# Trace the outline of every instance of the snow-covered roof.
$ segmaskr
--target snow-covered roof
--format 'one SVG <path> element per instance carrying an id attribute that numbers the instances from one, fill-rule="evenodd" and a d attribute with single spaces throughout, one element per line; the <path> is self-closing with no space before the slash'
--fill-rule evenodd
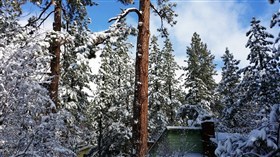
<path id="1" fill-rule="evenodd" d="M 178 126 L 167 126 L 166 129 L 169 130 L 199 130 L 203 128 L 200 127 L 192 127 Z"/>

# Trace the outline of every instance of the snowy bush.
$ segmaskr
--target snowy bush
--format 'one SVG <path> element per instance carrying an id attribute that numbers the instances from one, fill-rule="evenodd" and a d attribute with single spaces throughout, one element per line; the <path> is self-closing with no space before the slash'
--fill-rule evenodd
<path id="1" fill-rule="evenodd" d="M 280 155 L 279 148 L 279 133 L 280 111 L 280 105 L 274 105 L 271 110 L 269 117 L 269 120 L 268 120 L 262 124 L 264 125 L 257 129 L 252 130 L 249 134 L 245 135 L 235 135 L 228 138 L 227 140 L 223 141 L 219 141 L 218 146 L 215 152 L 216 155 L 219 156 L 223 157 L 228 156 L 260 156 L 278 156 Z"/>
<path id="2" fill-rule="evenodd" d="M 50 39 L 46 33 L 37 30 L 31 27 L 22 27 L 16 23 L 13 19 L 4 16 L 0 14 L 0 70 L 0 95 L 1 99 L 0 106 L 0 153 L 5 156 L 75 156 L 74 152 L 67 148 L 71 142 L 68 137 L 65 137 L 67 130 L 64 123 L 71 117 L 67 113 L 62 110 L 57 113 L 51 113 L 55 106 L 49 97 L 47 87 L 49 83 L 48 68 L 51 57 L 48 52 Z M 5 27 L 5 31 L 1 28 Z"/>
<path id="3" fill-rule="evenodd" d="M 181 106 L 177 114 L 177 117 L 183 122 L 180 122 L 184 125 L 191 126 L 201 126 L 202 121 L 206 120 L 210 120 L 212 116 L 212 113 L 210 113 L 205 109 L 201 107 L 204 105 L 191 105 L 187 104 L 182 106 Z"/>

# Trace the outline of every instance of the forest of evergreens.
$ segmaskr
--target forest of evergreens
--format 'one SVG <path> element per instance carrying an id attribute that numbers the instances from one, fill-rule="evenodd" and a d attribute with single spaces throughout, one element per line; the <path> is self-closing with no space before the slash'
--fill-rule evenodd
<path id="1" fill-rule="evenodd" d="M 0 0 L 0 156 L 27 157 L 40 156 L 46 157 L 63 156 L 76 156 L 82 147 L 90 146 L 97 156 L 146 156 L 148 149 L 147 141 L 156 141 L 167 126 L 178 126 L 199 127 L 205 117 L 209 117 L 215 121 L 215 131 L 231 134 L 225 141 L 217 141 L 215 155 L 220 156 L 280 156 L 280 49 L 279 44 L 280 34 L 270 34 L 270 28 L 280 27 L 280 12 L 276 12 L 272 17 L 270 26 L 264 26 L 260 20 L 253 17 L 247 24 L 251 26 L 245 35 L 248 40 L 245 46 L 250 50 L 247 59 L 249 64 L 243 67 L 239 65 L 240 61 L 235 58 L 230 48 L 226 48 L 222 58 L 222 79 L 218 83 L 214 78 L 217 73 L 217 66 L 214 61 L 215 57 L 211 51 L 198 33 L 194 31 L 189 45 L 185 45 L 185 64 L 181 67 L 175 60 L 174 47 L 170 36 L 171 32 L 166 28 L 176 25 L 177 15 L 174 11 L 176 4 L 170 0 L 160 0 L 156 1 L 140 0 L 139 8 L 129 8 L 109 21 L 113 23 L 108 29 L 102 32 L 93 32 L 88 28 L 89 20 L 87 8 L 98 4 L 91 0 L 74 0 L 70 1 L 58 0 L 18 0 L 12 1 Z M 37 16 L 31 17 L 26 25 L 18 24 L 23 14 L 22 6 L 27 4 L 37 6 L 41 13 Z M 161 20 L 158 31 L 150 34 L 150 13 L 156 14 Z M 126 22 L 126 16 L 134 11 L 138 17 L 138 27 L 129 26 Z M 53 30 L 45 30 L 40 26 L 52 15 L 54 18 Z M 95 62 L 96 57 L 101 57 L 100 67 L 97 74 L 93 74 L 90 62 Z M 122 0 L 113 3 L 131 4 L 135 2 L 129 0 Z M 135 44 L 130 42 L 130 37 L 138 38 Z M 182 75 L 177 76 L 179 70 L 183 71 Z M 279 1 L 268 1 L 273 4 Z M 48 16 L 41 16 L 48 12 Z M 96 56 L 98 51 L 101 56 Z"/>

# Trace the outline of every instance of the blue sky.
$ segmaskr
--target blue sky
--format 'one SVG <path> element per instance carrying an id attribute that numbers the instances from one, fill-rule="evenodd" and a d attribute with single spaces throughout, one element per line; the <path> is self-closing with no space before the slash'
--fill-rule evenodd
<path id="1" fill-rule="evenodd" d="M 242 21 L 242 25 L 246 26 L 248 25 L 248 21 L 252 18 L 252 16 L 262 17 L 273 10 L 277 10 L 278 5 L 270 5 L 267 0 L 169 0 L 172 2 L 176 2 L 178 5 L 177 9 L 178 8 L 183 7 L 187 5 L 195 3 L 200 4 L 206 4 L 211 3 L 218 4 L 222 4 L 226 5 L 230 3 L 234 6 L 243 6 L 245 10 L 240 10 L 240 15 L 245 14 L 239 19 Z M 104 29 L 109 25 L 107 21 L 112 17 L 121 12 L 121 9 L 132 7 L 134 7 L 138 8 L 138 6 L 139 0 L 135 0 L 135 4 L 131 5 L 124 5 L 119 2 L 116 1 L 118 0 L 97 0 L 94 2 L 98 3 L 98 6 L 90 7 L 88 8 L 89 14 L 89 15 L 92 19 L 93 24 L 91 26 L 92 30 L 97 31 L 99 31 Z M 151 1 L 154 2 L 156 1 Z"/>
<path id="2" fill-rule="evenodd" d="M 223 54 L 227 46 L 237 59 L 241 60 L 241 68 L 248 64 L 246 60 L 249 50 L 244 47 L 247 41 L 246 33 L 250 27 L 250 20 L 254 17 L 261 20 L 263 25 L 268 28 L 272 14 L 279 10 L 279 4 L 275 4 L 273 5 L 269 4 L 267 0 L 169 0 L 177 3 L 176 13 L 179 15 L 177 19 L 178 23 L 172 28 L 170 28 L 170 37 L 172 41 L 175 52 L 174 53 L 177 61 L 180 65 L 184 65 L 183 61 L 186 57 L 185 51 L 191 40 L 192 34 L 196 31 L 201 37 L 203 42 L 207 43 L 208 47 L 216 57 L 215 62 L 218 64 L 217 69 L 220 74 L 222 63 L 220 58 Z M 124 5 L 116 0 L 96 0 L 97 6 L 90 7 L 88 10 L 89 15 L 92 20 L 92 24 L 89 26 L 92 31 L 101 31 L 107 29 L 110 25 L 107 21 L 121 12 L 121 8 L 136 7 L 138 8 L 139 0 L 136 0 L 134 5 Z M 160 18 L 153 16 L 151 18 L 151 34 L 157 34 L 156 30 L 160 25 Z M 137 17 L 134 14 L 127 17 L 127 22 L 132 25 L 137 25 Z M 47 27 L 52 27 L 52 18 L 43 25 Z M 34 14 L 35 10 L 28 5 L 24 8 Z M 275 35 L 279 32 L 279 28 L 273 30 L 269 29 L 268 30 Z M 219 81 L 220 75 L 215 78 Z M 136 41 L 132 39 L 132 43 Z"/>
<path id="3" fill-rule="evenodd" d="M 246 33 L 250 28 L 250 20 L 254 17 L 261 20 L 263 25 L 268 28 L 272 14 L 279 10 L 279 4 L 270 5 L 267 0 L 174 0 L 177 4 L 176 12 L 179 15 L 177 19 L 178 24 L 171 28 L 170 29 L 170 33 L 175 52 L 174 52 L 177 62 L 181 65 L 186 64 L 182 61 L 187 57 L 185 51 L 191 40 L 192 34 L 196 31 L 201 37 L 203 42 L 207 43 L 208 47 L 216 57 L 215 62 L 217 65 L 217 69 L 219 74 L 221 73 L 221 69 L 222 63 L 221 58 L 227 46 L 237 59 L 241 60 L 241 64 L 240 67 L 244 67 L 248 63 L 246 60 L 249 50 L 244 47 L 247 41 Z M 131 5 L 125 6 L 113 0 L 102 0 L 96 1 L 100 5 L 89 9 L 90 14 L 93 23 L 91 27 L 93 31 L 99 31 L 105 29 L 110 25 L 106 21 L 120 12 L 120 8 L 134 7 L 138 7 L 138 1 L 135 1 L 135 5 Z M 159 18 L 152 16 L 151 21 L 151 33 L 156 35 L 156 28 L 160 27 L 160 22 Z M 137 22 L 136 16 L 129 16 L 127 20 L 130 24 L 135 25 Z M 269 30 L 271 33 L 276 34 L 279 29 Z M 219 75 L 216 77 L 217 82 L 221 76 Z"/>

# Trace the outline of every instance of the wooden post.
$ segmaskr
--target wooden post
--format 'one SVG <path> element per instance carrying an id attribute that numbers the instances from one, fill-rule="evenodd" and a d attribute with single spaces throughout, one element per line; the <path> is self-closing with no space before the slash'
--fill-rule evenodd
<path id="1" fill-rule="evenodd" d="M 214 144 L 210 139 L 210 138 L 214 138 L 215 137 L 214 122 L 208 121 L 201 123 L 202 127 L 202 134 L 203 148 L 203 152 L 205 156 L 212 157 L 216 157 L 214 151 L 215 153 L 215 149 L 216 149 Z"/>

